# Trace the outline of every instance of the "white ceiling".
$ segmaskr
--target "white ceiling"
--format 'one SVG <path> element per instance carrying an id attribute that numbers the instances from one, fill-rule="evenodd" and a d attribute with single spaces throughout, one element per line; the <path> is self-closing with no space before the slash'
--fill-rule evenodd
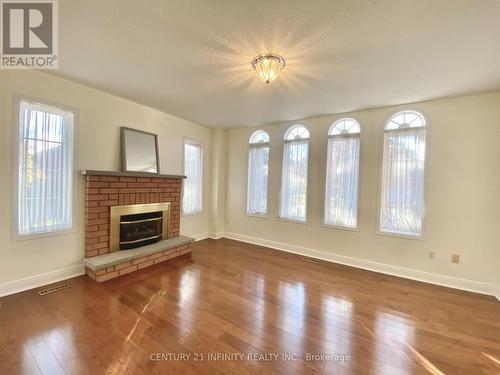
<path id="1" fill-rule="evenodd" d="M 67 0 L 59 1 L 60 37 L 59 59 L 60 70 L 54 73 L 201 124 L 217 127 L 238 127 L 417 101 L 449 96 L 500 89 L 500 0 L 283 0 L 170 0 Z M 249 64 L 254 55 L 268 52 L 277 53 L 285 57 L 287 66 L 278 79 L 269 85 L 260 82 Z"/>

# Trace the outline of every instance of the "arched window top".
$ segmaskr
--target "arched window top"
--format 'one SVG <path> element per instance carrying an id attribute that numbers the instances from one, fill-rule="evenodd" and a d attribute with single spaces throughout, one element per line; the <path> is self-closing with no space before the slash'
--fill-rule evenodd
<path id="1" fill-rule="evenodd" d="M 419 112 L 407 110 L 408 111 L 402 111 L 395 114 L 390 118 L 385 127 L 385 130 L 392 130 L 412 128 L 417 128 L 426 126 L 425 118 Z"/>
<path id="2" fill-rule="evenodd" d="M 351 118 L 344 118 L 340 119 L 333 123 L 329 130 L 328 135 L 332 136 L 350 134 L 360 134 L 360 124 L 355 120 Z"/>
<path id="3" fill-rule="evenodd" d="M 310 134 L 308 129 L 305 126 L 301 125 L 294 125 L 287 130 L 284 136 L 284 140 L 288 141 L 299 140 L 305 140 L 309 139 Z"/>
<path id="4" fill-rule="evenodd" d="M 252 145 L 258 144 L 269 143 L 269 135 L 266 131 L 260 130 L 258 130 L 254 132 L 250 137 L 249 143 Z"/>

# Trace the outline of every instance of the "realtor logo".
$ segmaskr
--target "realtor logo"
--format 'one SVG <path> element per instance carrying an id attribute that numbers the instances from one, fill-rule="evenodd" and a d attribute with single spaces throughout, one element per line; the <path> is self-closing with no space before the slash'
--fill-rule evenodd
<path id="1" fill-rule="evenodd" d="M 36 1 L 24 0 L 0 0 L 1 16 L 1 45 L 0 68 L 5 69 L 58 69 L 58 43 L 57 0 L 40 0 Z"/>

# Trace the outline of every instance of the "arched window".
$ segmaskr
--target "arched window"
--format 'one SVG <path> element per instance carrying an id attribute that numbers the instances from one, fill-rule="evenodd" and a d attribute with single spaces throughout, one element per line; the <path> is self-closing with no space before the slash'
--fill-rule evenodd
<path id="1" fill-rule="evenodd" d="M 247 188 L 247 213 L 251 215 L 259 215 L 263 216 L 267 215 L 268 174 L 269 154 L 269 136 L 267 132 L 261 130 L 257 130 L 250 136 L 249 145 L 248 173 Z"/>
<path id="2" fill-rule="evenodd" d="M 280 217 L 293 220 L 306 222 L 307 200 L 308 157 L 309 141 L 309 131 L 304 125 L 295 125 L 288 129 L 284 136 L 283 164 L 282 171 L 282 177 L 280 197 Z"/>
<path id="3" fill-rule="evenodd" d="M 328 135 L 327 168 L 326 176 L 325 197 L 324 224 L 331 225 L 353 229 L 357 228 L 358 194 L 360 143 L 360 125 L 356 120 L 349 118 L 345 118 L 337 121 L 330 127 Z"/>
<path id="4" fill-rule="evenodd" d="M 310 136 L 308 129 L 304 126 L 300 125 L 296 125 L 290 128 L 289 128 L 285 134 L 284 139 L 286 141 L 291 141 L 305 139 L 309 139 L 309 134 Z"/>
<path id="5" fill-rule="evenodd" d="M 381 232 L 417 237 L 421 237 L 425 212 L 424 189 L 426 142 L 426 124 L 425 119 L 420 113 L 413 111 L 402 111 L 392 116 L 386 124 L 384 132 L 384 144 L 382 168 L 381 195 L 380 220 L 380 228 Z"/>
<path id="6" fill-rule="evenodd" d="M 257 130 L 250 136 L 250 140 L 249 141 L 250 145 L 256 145 L 260 144 L 269 143 L 269 137 L 268 133 L 262 130 Z"/>

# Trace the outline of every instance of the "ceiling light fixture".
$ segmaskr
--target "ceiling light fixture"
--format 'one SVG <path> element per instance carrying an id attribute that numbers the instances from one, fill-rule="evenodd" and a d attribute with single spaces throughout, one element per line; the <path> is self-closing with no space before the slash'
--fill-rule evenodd
<path id="1" fill-rule="evenodd" d="M 252 60 L 251 65 L 258 75 L 260 79 L 264 82 L 269 83 L 275 79 L 279 74 L 281 70 L 285 67 L 285 62 L 284 58 L 278 55 L 270 54 L 262 55 L 256 57 Z"/>

